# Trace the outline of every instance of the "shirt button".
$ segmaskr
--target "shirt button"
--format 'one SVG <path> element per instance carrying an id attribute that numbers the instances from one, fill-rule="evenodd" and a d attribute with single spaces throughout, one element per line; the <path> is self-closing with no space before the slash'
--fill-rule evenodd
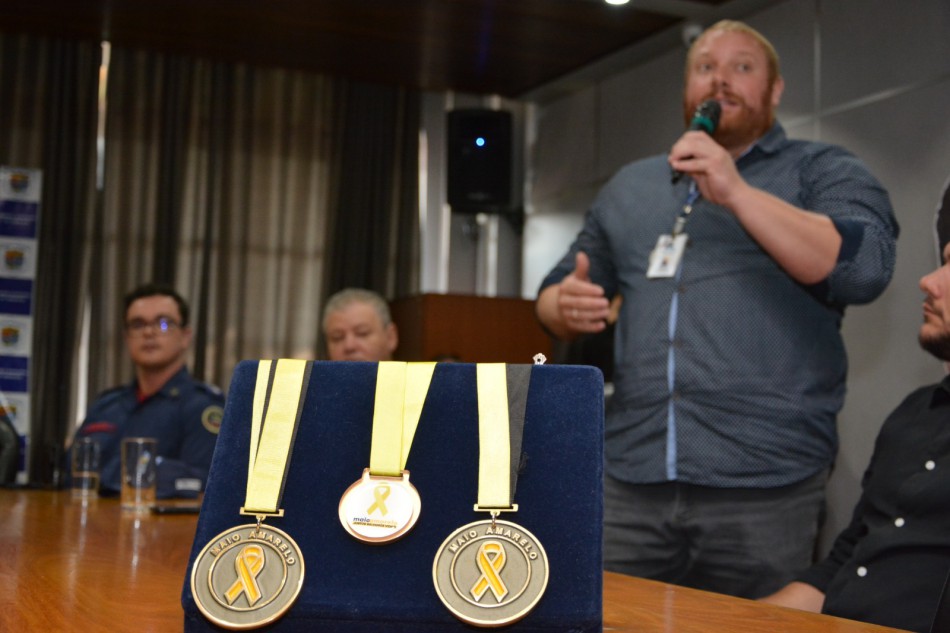
<path id="1" fill-rule="evenodd" d="M 867 574 L 868 569 L 864 566 L 861 566 L 857 568 L 856 572 L 859 577 L 865 577 Z"/>
<path id="2" fill-rule="evenodd" d="M 935 466 L 935 462 L 932 460 L 928 460 L 925 464 L 925 468 L 929 471 L 930 471 L 934 470 Z"/>
<path id="3" fill-rule="evenodd" d="M 895 526 L 899 528 L 904 526 L 905 522 L 904 518 L 900 517 L 899 517 L 895 519 L 894 524 Z"/>

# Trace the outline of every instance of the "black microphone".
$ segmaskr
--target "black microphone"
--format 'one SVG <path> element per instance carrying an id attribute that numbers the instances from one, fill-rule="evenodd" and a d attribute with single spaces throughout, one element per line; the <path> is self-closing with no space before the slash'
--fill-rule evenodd
<path id="1" fill-rule="evenodd" d="M 721 113 L 721 106 L 718 101 L 710 99 L 703 102 L 696 109 L 688 127 L 686 131 L 703 131 L 712 136 L 717 127 Z M 671 183 L 676 184 L 681 178 L 684 173 L 675 169 L 672 174 Z"/>

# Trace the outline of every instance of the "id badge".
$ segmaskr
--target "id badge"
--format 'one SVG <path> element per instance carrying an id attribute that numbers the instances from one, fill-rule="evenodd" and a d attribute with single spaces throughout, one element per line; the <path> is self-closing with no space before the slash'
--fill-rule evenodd
<path id="1" fill-rule="evenodd" d="M 674 236 L 664 234 L 659 236 L 655 247 L 650 256 L 647 278 L 651 279 L 668 278 L 674 277 L 680 265 L 688 238 L 684 232 Z"/>

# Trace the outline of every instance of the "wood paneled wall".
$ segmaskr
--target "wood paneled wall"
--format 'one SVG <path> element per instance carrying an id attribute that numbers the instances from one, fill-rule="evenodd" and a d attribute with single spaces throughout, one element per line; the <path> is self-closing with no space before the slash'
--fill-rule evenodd
<path id="1" fill-rule="evenodd" d="M 410 361 L 433 361 L 449 355 L 462 362 L 486 362 L 531 363 L 534 355 L 540 352 L 551 358 L 552 341 L 536 319 L 533 301 L 523 299 L 442 294 L 424 294 L 394 301 L 391 305 L 393 319 L 399 330 L 400 343 L 395 355 L 397 360 Z"/>

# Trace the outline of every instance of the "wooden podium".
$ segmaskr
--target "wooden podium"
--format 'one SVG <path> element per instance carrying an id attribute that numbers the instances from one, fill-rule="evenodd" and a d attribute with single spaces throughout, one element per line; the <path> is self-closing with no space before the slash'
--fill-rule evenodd
<path id="1" fill-rule="evenodd" d="M 541 352 L 550 360 L 552 351 L 552 340 L 540 325 L 535 315 L 533 301 L 516 298 L 442 294 L 425 294 L 391 301 L 391 312 L 399 333 L 399 345 L 395 354 L 396 361 L 424 361 L 445 360 L 446 356 L 462 362 L 486 362 L 531 363 L 534 355 Z"/>

